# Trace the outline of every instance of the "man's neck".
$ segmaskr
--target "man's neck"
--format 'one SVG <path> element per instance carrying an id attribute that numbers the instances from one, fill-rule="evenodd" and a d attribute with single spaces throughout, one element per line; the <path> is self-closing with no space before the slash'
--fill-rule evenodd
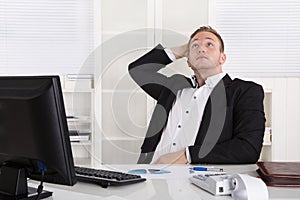
<path id="1" fill-rule="evenodd" d="M 215 71 L 210 71 L 206 70 L 208 71 L 194 71 L 194 73 L 197 79 L 198 84 L 201 86 L 205 84 L 205 82 L 207 79 L 208 78 L 217 74 L 223 73 L 222 72 L 222 70 L 218 71 L 214 70 Z"/>

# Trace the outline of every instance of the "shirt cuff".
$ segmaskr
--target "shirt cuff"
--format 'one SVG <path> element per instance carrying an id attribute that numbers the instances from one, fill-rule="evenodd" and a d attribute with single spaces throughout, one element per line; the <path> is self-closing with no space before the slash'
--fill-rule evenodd
<path id="1" fill-rule="evenodd" d="M 170 59 L 170 60 L 175 61 L 176 59 L 175 55 L 173 53 L 170 49 L 166 48 L 164 50 L 166 54 L 167 54 Z"/>
<path id="2" fill-rule="evenodd" d="M 186 156 L 188 163 L 191 163 L 191 158 L 190 154 L 189 149 L 190 148 L 186 147 L 186 153 L 185 151 L 186 155 Z"/>

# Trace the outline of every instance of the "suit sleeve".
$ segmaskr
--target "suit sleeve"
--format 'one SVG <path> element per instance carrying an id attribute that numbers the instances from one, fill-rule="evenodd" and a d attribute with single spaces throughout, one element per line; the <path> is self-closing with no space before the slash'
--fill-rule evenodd
<path id="1" fill-rule="evenodd" d="M 232 110 L 232 122 L 228 122 L 232 124 L 232 138 L 228 140 L 216 144 L 211 150 L 211 151 L 204 156 L 200 156 L 201 154 L 201 146 L 196 145 L 194 146 L 189 146 L 189 150 L 191 155 L 192 163 L 214 163 L 219 164 L 223 163 L 232 164 L 238 164 L 255 163 L 259 158 L 262 146 L 265 126 L 265 118 L 263 104 L 264 93 L 262 87 L 259 85 L 252 83 L 250 87 L 245 90 L 242 94 L 240 94 L 238 99 L 235 103 Z M 229 133 L 222 133 L 223 134 L 231 134 Z"/>
<path id="2" fill-rule="evenodd" d="M 159 44 L 153 49 L 149 52 L 135 61 L 129 64 L 128 69 L 130 75 L 137 84 L 147 93 L 152 97 L 157 100 L 159 97 L 159 95 L 166 84 L 168 78 L 161 74 L 157 72 L 163 68 L 167 65 L 172 62 L 165 52 L 163 47 Z"/>

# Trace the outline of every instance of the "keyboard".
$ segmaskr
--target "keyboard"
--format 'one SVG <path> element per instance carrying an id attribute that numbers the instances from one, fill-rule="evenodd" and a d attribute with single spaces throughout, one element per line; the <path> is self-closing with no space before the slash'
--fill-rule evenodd
<path id="1" fill-rule="evenodd" d="M 145 181 L 146 179 L 141 177 L 140 175 L 136 175 L 114 171 L 96 169 L 76 166 L 74 167 L 77 180 L 81 181 L 86 182 L 94 183 L 106 188 L 109 186 L 118 186 L 136 183 Z"/>

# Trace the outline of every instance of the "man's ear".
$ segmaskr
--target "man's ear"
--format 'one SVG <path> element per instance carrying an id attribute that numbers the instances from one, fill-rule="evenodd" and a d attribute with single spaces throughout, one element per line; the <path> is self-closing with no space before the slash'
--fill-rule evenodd
<path id="1" fill-rule="evenodd" d="M 225 63 L 226 59 L 226 54 L 225 53 L 221 53 L 219 61 L 220 65 L 223 65 Z"/>

